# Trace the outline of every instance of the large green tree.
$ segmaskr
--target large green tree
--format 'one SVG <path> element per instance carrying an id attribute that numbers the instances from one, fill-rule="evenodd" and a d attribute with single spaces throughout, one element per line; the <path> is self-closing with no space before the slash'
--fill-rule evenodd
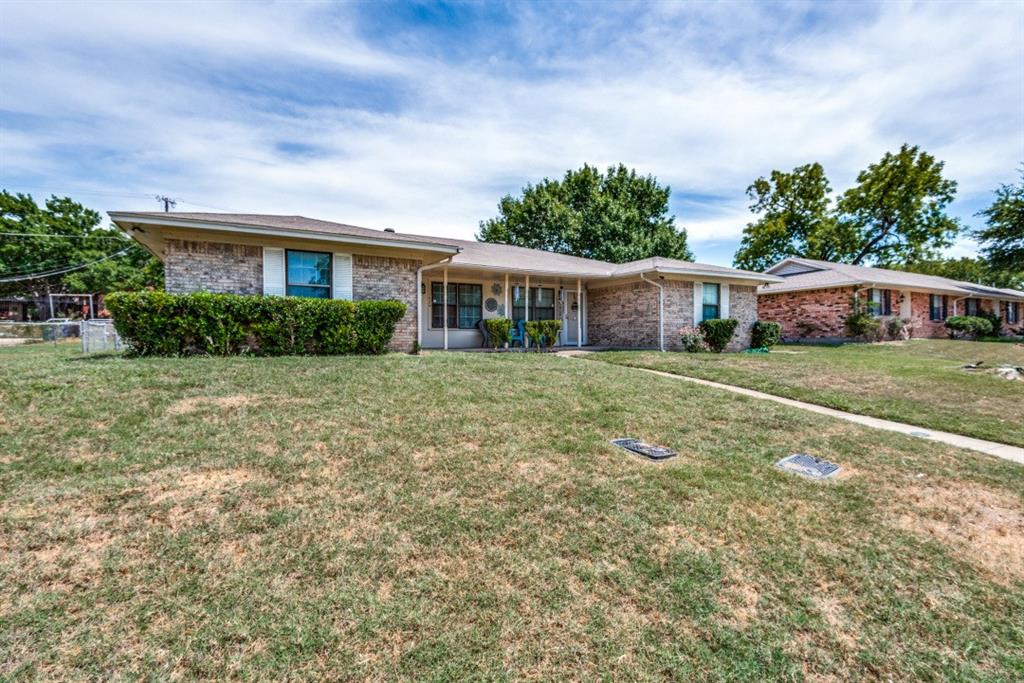
<path id="1" fill-rule="evenodd" d="M 949 246 L 960 230 L 960 224 L 944 211 L 955 195 L 957 183 L 942 176 L 944 163 L 916 147 L 904 144 L 896 154 L 886 153 L 878 163 L 870 165 L 857 176 L 857 184 L 842 195 L 837 203 L 838 219 L 848 225 L 856 235 L 856 242 L 846 261 L 856 265 L 870 263 L 882 265 L 911 262 L 935 257 L 941 248 Z"/>
<path id="2" fill-rule="evenodd" d="M 101 227 L 101 215 L 68 198 L 52 196 L 40 207 L 30 195 L 1 190 L 0 198 L 0 295 L 39 295 L 51 293 L 103 293 L 116 290 L 163 286 L 162 265 L 144 249 L 115 227 Z"/>
<path id="3" fill-rule="evenodd" d="M 750 209 L 761 217 L 746 227 L 735 261 L 737 266 L 761 269 L 788 256 L 797 256 L 854 264 L 889 265 L 935 258 L 941 248 L 949 246 L 962 227 L 944 211 L 955 195 L 956 182 L 942 177 L 943 163 L 917 147 L 904 144 L 897 153 L 886 153 L 878 163 L 872 164 L 858 175 L 854 186 L 846 190 L 832 206 L 829 200 L 830 186 L 820 165 L 816 163 L 799 167 L 788 173 L 773 171 L 769 179 L 759 178 L 747 191 L 754 202 Z"/>
<path id="4" fill-rule="evenodd" d="M 737 267 L 761 271 L 786 257 L 793 256 L 825 260 L 834 260 L 849 252 L 854 239 L 848 226 L 837 221 L 830 208 L 831 186 L 820 163 L 812 163 L 795 168 L 792 172 L 773 170 L 768 178 L 760 177 L 746 189 L 751 200 L 750 211 L 760 215 L 759 219 L 747 225 L 734 260 Z"/>
<path id="5" fill-rule="evenodd" d="M 1016 185 L 1003 185 L 995 191 L 996 198 L 991 206 L 978 214 L 985 217 L 987 226 L 977 231 L 975 235 L 982 244 L 982 250 L 987 258 L 994 266 L 1013 271 L 1024 271 L 1024 166 L 1021 170 L 1021 183 Z"/>
<path id="6" fill-rule="evenodd" d="M 507 195 L 499 201 L 499 216 L 481 222 L 477 239 L 486 242 L 509 244 L 618 263 L 656 256 L 692 260 L 685 229 L 676 226 L 669 212 L 670 187 L 660 185 L 653 176 L 642 176 L 620 164 L 609 168 L 605 174 L 590 165 L 568 171 L 561 180 L 544 179 L 536 185 L 527 185 L 519 198 Z"/>

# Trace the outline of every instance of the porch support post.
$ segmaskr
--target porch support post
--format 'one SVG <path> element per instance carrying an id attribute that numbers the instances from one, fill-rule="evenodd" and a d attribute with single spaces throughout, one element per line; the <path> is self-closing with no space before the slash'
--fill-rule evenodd
<path id="1" fill-rule="evenodd" d="M 524 324 L 529 322 L 529 316 L 531 300 L 530 299 L 530 276 L 526 274 L 525 283 L 525 309 Z M 524 348 L 529 348 L 529 339 L 525 332 L 525 327 L 524 329 Z"/>
<path id="2" fill-rule="evenodd" d="M 444 350 L 448 350 L 448 277 L 448 271 L 446 267 L 443 270 L 443 326 L 443 346 Z"/>
<path id="3" fill-rule="evenodd" d="M 417 325 L 416 337 L 417 347 L 422 347 L 422 290 L 422 266 L 416 270 L 416 327 Z"/>
<path id="4" fill-rule="evenodd" d="M 577 346 L 579 349 L 582 345 L 582 312 L 583 314 L 581 278 L 577 278 L 577 287 L 576 291 L 577 295 Z"/>
<path id="5" fill-rule="evenodd" d="M 510 303 L 509 282 L 509 275 L 506 271 L 505 276 L 505 282 L 504 287 L 505 297 L 505 316 L 510 319 L 512 319 L 512 312 Z"/>

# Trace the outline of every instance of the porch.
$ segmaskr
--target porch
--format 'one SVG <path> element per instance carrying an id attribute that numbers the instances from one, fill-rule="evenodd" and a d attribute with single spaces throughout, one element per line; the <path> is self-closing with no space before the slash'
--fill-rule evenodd
<path id="1" fill-rule="evenodd" d="M 442 265 L 422 268 L 417 273 L 417 325 L 419 346 L 426 349 L 478 349 L 484 346 L 484 337 L 479 327 L 482 320 L 504 317 L 512 319 L 516 325 L 533 320 L 561 320 L 562 328 L 556 345 L 563 347 L 581 347 L 587 344 L 587 292 L 585 279 L 537 273 L 533 274 L 506 270 L 488 270 Z"/>

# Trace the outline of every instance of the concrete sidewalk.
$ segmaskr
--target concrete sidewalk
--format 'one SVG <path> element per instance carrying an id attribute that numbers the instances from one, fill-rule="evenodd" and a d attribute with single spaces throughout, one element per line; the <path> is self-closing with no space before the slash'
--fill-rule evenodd
<path id="1" fill-rule="evenodd" d="M 980 452 L 1024 465 L 1024 448 L 999 443 L 921 427 L 893 421 L 851 413 L 797 400 L 782 397 L 758 391 L 712 381 L 684 376 L 651 369 L 622 366 L 631 369 L 668 378 L 716 388 L 759 399 L 766 400 L 878 429 L 895 432 Z M 558 355 L 570 358 L 589 354 L 588 351 L 561 351 Z"/>

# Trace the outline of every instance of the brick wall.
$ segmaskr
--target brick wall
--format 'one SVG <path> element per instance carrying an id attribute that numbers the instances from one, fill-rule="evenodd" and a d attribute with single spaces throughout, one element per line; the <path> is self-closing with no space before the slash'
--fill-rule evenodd
<path id="1" fill-rule="evenodd" d="M 948 336 L 943 321 L 934 322 L 930 320 L 930 298 L 928 293 L 911 292 L 911 310 L 912 336 L 916 338 L 943 338 Z M 953 296 L 948 296 L 947 301 L 948 316 L 953 316 Z"/>
<path id="2" fill-rule="evenodd" d="M 164 245 L 165 290 L 174 293 L 188 293 L 198 291 L 205 291 L 217 293 L 262 294 L 262 247 L 256 246 L 213 242 L 166 239 Z"/>
<path id="3" fill-rule="evenodd" d="M 587 318 L 588 340 L 590 344 L 599 346 L 656 348 L 658 344 L 658 292 L 654 286 L 643 281 L 587 290 Z"/>
<path id="4" fill-rule="evenodd" d="M 658 348 L 659 342 L 658 330 L 659 308 L 658 289 L 652 284 L 642 281 L 588 290 L 588 308 L 587 313 L 588 339 L 591 344 L 602 346 Z M 665 349 L 681 350 L 679 329 L 693 325 L 693 283 L 689 281 L 665 280 L 659 282 L 664 288 L 664 333 Z M 757 318 L 757 300 L 755 287 L 731 285 L 729 316 L 739 320 L 735 339 L 729 346 L 730 350 L 739 350 L 749 347 L 751 329 Z"/>
<path id="5" fill-rule="evenodd" d="M 407 304 L 406 315 L 397 323 L 394 337 L 389 345 L 389 349 L 395 351 L 410 351 L 416 338 L 416 272 L 422 261 L 378 256 L 370 256 L 355 254 L 353 258 L 353 298 L 357 300 L 378 299 L 395 299 Z"/>
<path id="6" fill-rule="evenodd" d="M 853 288 L 847 287 L 771 294 L 762 294 L 757 297 L 757 316 L 760 320 L 780 322 L 782 329 L 782 336 L 786 339 L 815 339 L 842 338 L 847 336 L 844 325 L 846 317 L 850 314 L 850 299 L 853 294 Z"/>

